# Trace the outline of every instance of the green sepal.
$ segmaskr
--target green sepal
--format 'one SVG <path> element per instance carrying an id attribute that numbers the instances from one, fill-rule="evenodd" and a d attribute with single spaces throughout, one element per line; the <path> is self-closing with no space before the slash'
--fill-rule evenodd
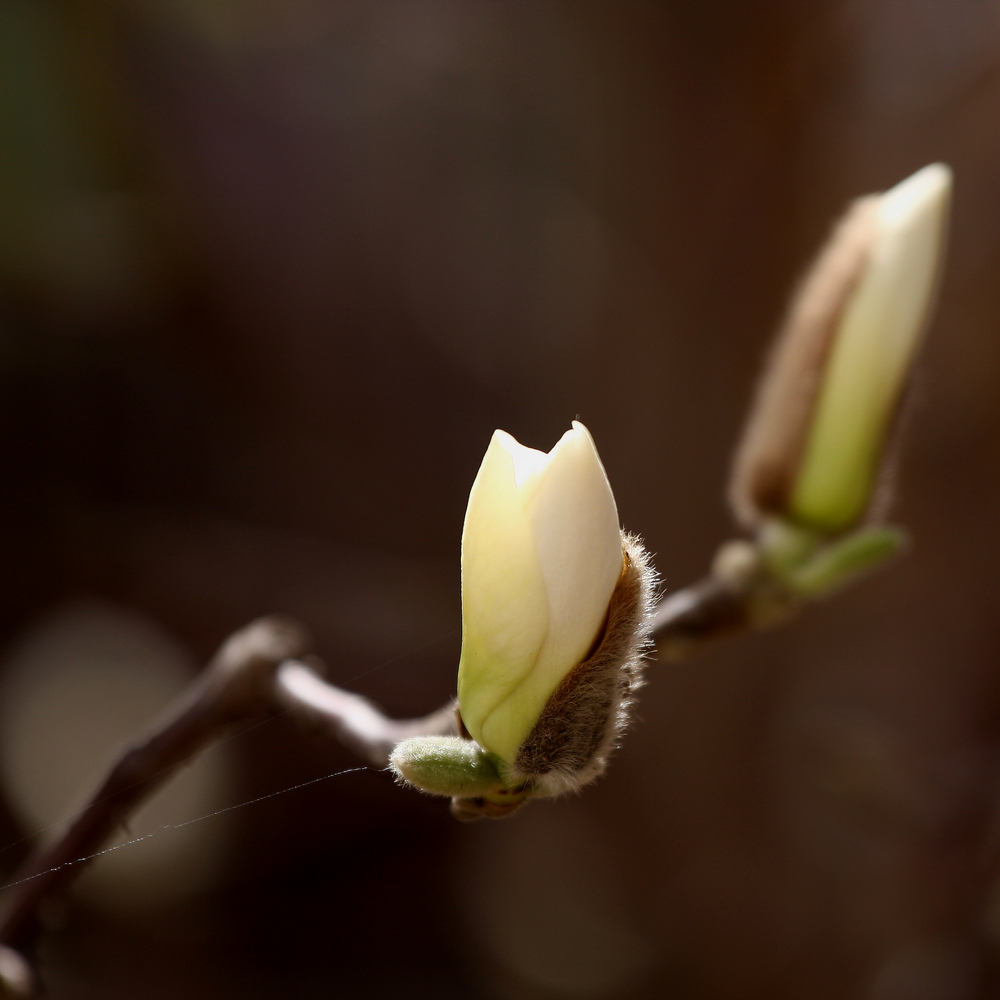
<path id="1" fill-rule="evenodd" d="M 784 575 L 782 580 L 793 593 L 808 598 L 823 596 L 870 572 L 898 554 L 905 548 L 907 541 L 905 533 L 898 528 L 880 526 L 862 529 L 822 546 L 803 564 Z"/>
<path id="2" fill-rule="evenodd" d="M 473 798 L 504 792 L 504 784 L 490 756 L 472 740 L 451 736 L 425 736 L 407 739 L 397 745 L 390 757 L 390 767 L 400 779 L 428 793 L 451 797 Z"/>

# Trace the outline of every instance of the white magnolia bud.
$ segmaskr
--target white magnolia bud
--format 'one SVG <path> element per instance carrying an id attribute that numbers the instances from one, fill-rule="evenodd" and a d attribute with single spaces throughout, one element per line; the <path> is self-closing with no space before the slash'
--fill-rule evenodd
<path id="1" fill-rule="evenodd" d="M 471 491 L 462 544 L 463 646 L 458 681 L 460 736 L 415 737 L 398 744 L 389 762 L 398 779 L 432 794 L 452 796 L 452 814 L 461 819 L 508 816 L 531 797 L 547 797 L 578 789 L 601 774 L 627 720 L 648 640 L 656 576 L 640 540 L 620 532 L 614 499 L 590 434 L 582 424 L 576 422 L 548 454 L 524 447 L 506 432 L 496 431 Z"/>
<path id="2" fill-rule="evenodd" d="M 610 600 L 623 572 L 623 549 L 615 501 L 590 433 L 577 421 L 548 454 L 522 446 L 505 431 L 495 432 L 472 489 L 464 527 L 462 547 L 463 646 L 458 682 L 459 705 L 464 725 L 478 744 L 501 760 L 511 764 L 561 681 L 592 652 L 605 627 Z"/>
<path id="3" fill-rule="evenodd" d="M 742 520 L 753 524 L 770 515 L 828 534 L 843 532 L 861 520 L 871 507 L 888 438 L 928 318 L 940 268 L 951 190 L 951 170 L 940 163 L 925 167 L 886 193 L 859 200 L 841 223 L 803 285 L 793 306 L 743 441 L 734 469 L 733 498 Z"/>

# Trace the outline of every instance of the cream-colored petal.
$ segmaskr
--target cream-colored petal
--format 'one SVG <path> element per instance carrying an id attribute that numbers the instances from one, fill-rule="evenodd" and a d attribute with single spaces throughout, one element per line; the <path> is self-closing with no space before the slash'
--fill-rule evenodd
<path id="1" fill-rule="evenodd" d="M 488 751 L 501 752 L 482 737 L 482 721 L 532 670 L 546 633 L 549 615 L 544 582 L 538 563 L 534 536 L 515 484 L 515 463 L 510 436 L 498 431 L 493 437 L 471 491 L 463 532 L 462 553 L 463 642 L 457 689 L 463 719 L 470 732 Z"/>
<path id="2" fill-rule="evenodd" d="M 582 423 L 574 422 L 572 431 L 566 432 L 550 454 L 550 461 L 527 508 L 536 543 L 538 557 L 548 596 L 550 618 L 546 642 L 550 655 L 575 665 L 587 655 L 604 621 L 610 597 L 622 573 L 622 548 L 617 509 L 609 483 L 590 433 Z"/>
<path id="3" fill-rule="evenodd" d="M 792 500 L 793 512 L 804 521 L 834 528 L 847 527 L 862 515 L 869 502 L 887 430 L 896 409 L 913 357 L 918 347 L 934 293 L 944 241 L 951 187 L 951 170 L 940 163 L 926 167 L 883 195 L 878 206 L 878 234 L 872 247 L 870 261 L 844 313 L 820 391 L 809 439 Z"/>
<path id="4" fill-rule="evenodd" d="M 550 454 L 522 445 L 510 434 L 502 430 L 496 430 L 492 440 L 510 456 L 512 462 L 514 484 L 521 496 L 521 506 L 525 507 L 524 494 L 526 484 L 540 475 L 549 464 Z"/>
<path id="5" fill-rule="evenodd" d="M 589 654 L 603 626 L 610 598 L 622 572 L 622 547 L 615 500 L 588 429 L 576 421 L 572 430 L 565 433 L 550 454 L 548 465 L 522 487 L 548 597 L 549 627 L 533 668 L 483 722 L 483 735 L 492 747 L 503 746 L 508 760 L 517 750 L 563 677 Z"/>

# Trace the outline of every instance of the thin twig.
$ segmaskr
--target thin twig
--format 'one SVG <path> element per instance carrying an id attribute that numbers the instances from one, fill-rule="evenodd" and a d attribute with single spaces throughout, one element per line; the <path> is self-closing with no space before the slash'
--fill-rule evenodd
<path id="1" fill-rule="evenodd" d="M 391 752 L 398 743 L 407 738 L 424 735 L 444 735 L 458 732 L 453 701 L 425 717 L 409 720 L 396 720 L 389 718 L 364 697 L 333 686 L 322 679 L 306 664 L 296 661 L 287 661 L 278 668 L 274 682 L 275 696 L 278 702 L 315 726 L 330 732 L 345 745 L 377 766 L 386 767 Z"/>

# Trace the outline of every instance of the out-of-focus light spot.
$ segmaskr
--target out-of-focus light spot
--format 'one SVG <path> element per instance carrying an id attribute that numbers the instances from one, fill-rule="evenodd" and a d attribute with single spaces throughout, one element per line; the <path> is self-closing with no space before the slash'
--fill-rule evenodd
<path id="1" fill-rule="evenodd" d="M 622 995 L 641 981 L 654 964 L 653 946 L 628 925 L 613 871 L 586 812 L 575 804 L 542 804 L 519 815 L 516 823 L 478 825 L 474 844 L 458 866 L 456 887 L 459 901 L 466 914 L 468 928 L 503 974 L 484 969 L 483 991 L 504 1000 L 523 1000 L 539 989 L 561 997 L 592 998 Z"/>
<path id="2" fill-rule="evenodd" d="M 6 791 L 28 834 L 44 830 L 43 839 L 51 839 L 69 816 L 85 802 L 124 743 L 136 739 L 195 673 L 189 655 L 151 622 L 126 610 L 89 602 L 68 606 L 33 626 L 7 655 L 0 684 L 0 771 Z M 115 844 L 153 833 L 151 837 L 98 858 L 76 883 L 76 889 L 97 904 L 114 909 L 144 909 L 175 901 L 208 885 L 219 870 L 227 832 L 226 816 L 217 817 L 177 829 L 162 829 L 212 812 L 225 805 L 231 763 L 224 748 L 215 748 L 185 767 L 137 812 Z"/>

